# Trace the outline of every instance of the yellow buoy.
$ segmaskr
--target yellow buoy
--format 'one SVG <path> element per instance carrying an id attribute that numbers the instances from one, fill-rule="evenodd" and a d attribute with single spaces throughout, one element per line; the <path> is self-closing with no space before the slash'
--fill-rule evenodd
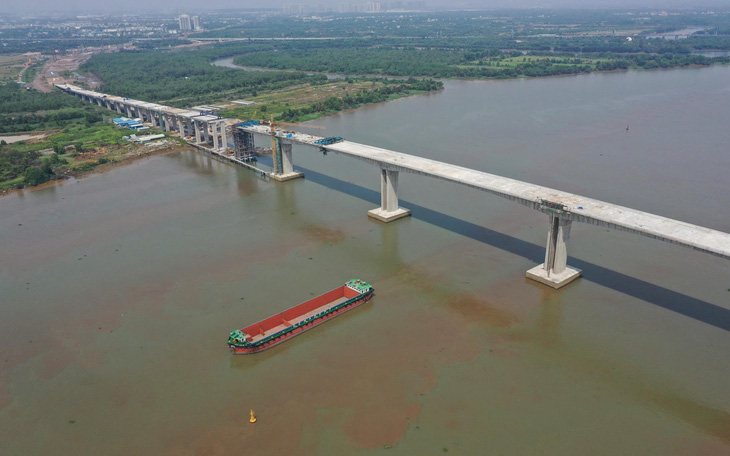
<path id="1" fill-rule="evenodd" d="M 257 420 L 254 414 L 254 411 L 252 410 L 250 410 L 250 421 L 251 423 L 255 423 Z"/>

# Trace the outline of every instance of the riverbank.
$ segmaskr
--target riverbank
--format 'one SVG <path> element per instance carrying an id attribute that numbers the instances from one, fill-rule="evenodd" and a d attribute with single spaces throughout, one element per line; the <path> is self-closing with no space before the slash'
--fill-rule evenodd
<path id="1" fill-rule="evenodd" d="M 117 148 L 103 147 L 96 151 L 88 153 L 83 153 L 71 158 L 74 162 L 66 161 L 65 165 L 54 167 L 53 171 L 48 180 L 37 185 L 24 185 L 22 178 L 4 182 L 5 188 L 0 188 L 0 198 L 15 193 L 21 193 L 25 190 L 36 190 L 59 184 L 68 179 L 78 179 L 91 174 L 102 173 L 110 170 L 118 166 L 129 164 L 142 159 L 188 149 L 190 145 L 174 140 L 167 139 L 163 144 L 139 145 L 131 145 Z"/>
<path id="2" fill-rule="evenodd" d="M 272 116 L 277 120 L 288 122 L 304 122 L 345 111 L 418 94 L 433 93 L 444 89 L 441 82 L 428 79 L 388 80 L 380 78 L 355 77 L 341 80 L 331 80 L 325 85 L 304 85 L 272 91 L 246 99 L 254 104 L 243 106 L 229 104 L 227 109 L 219 112 L 222 116 L 241 119 L 266 119 Z"/>

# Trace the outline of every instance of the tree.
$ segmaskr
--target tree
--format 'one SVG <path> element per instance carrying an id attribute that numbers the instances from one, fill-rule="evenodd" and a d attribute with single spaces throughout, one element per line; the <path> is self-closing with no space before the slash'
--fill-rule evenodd
<path id="1" fill-rule="evenodd" d="M 32 186 L 38 185 L 44 183 L 48 181 L 50 176 L 41 170 L 34 167 L 30 167 L 25 170 L 24 179 L 25 184 Z"/>

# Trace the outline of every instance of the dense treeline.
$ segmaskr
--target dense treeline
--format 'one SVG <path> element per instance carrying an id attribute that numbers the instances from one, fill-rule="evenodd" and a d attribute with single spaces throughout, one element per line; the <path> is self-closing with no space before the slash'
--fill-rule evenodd
<path id="1" fill-rule="evenodd" d="M 402 76 L 409 75 L 420 75 L 439 76 L 450 75 L 450 66 L 464 62 L 463 52 L 453 52 L 441 50 L 390 49 L 359 46 L 346 47 L 308 48 L 302 46 L 297 49 L 279 49 L 275 52 L 257 52 L 238 57 L 234 60 L 236 64 L 284 69 L 293 69 L 307 71 L 334 72 L 348 74 L 369 74 Z"/>
<path id="2" fill-rule="evenodd" d="M 31 151 L 23 152 L 12 148 L 6 145 L 0 143 L 0 182 L 12 180 L 22 176 L 28 168 L 35 167 L 40 167 L 39 158 L 42 156 L 36 151 Z"/>
<path id="3" fill-rule="evenodd" d="M 82 123 L 87 125 L 102 121 L 101 108 L 86 103 L 75 97 L 69 96 L 58 91 L 46 94 L 24 88 L 14 83 L 0 85 L 0 129 L 0 133 L 10 133 L 52 129 L 63 127 L 71 123 Z"/>
<path id="4" fill-rule="evenodd" d="M 303 83 L 324 81 L 326 77 L 319 75 L 309 76 L 303 73 L 291 72 L 246 72 L 234 69 L 211 66 L 208 60 L 209 56 L 203 51 L 189 51 L 171 52 L 154 51 L 150 52 L 126 52 L 94 55 L 82 68 L 99 76 L 105 82 L 100 90 L 118 95 L 150 101 L 163 101 L 174 106 L 179 105 L 183 106 L 212 96 L 216 99 L 224 98 L 228 92 L 233 95 L 251 94 L 261 90 L 269 90 Z"/>
<path id="5" fill-rule="evenodd" d="M 472 47 L 464 48 L 426 48 L 414 46 L 395 46 L 379 43 L 376 47 L 355 40 L 328 46 L 323 43 L 299 42 L 293 43 L 271 44 L 269 50 L 257 45 L 256 49 L 234 59 L 236 64 L 306 71 L 336 72 L 347 74 L 369 74 L 403 76 L 421 76 L 445 78 L 503 78 L 544 76 L 583 73 L 592 71 L 637 68 L 664 68 L 729 62 L 727 57 L 711 58 L 704 56 L 685 53 L 646 53 L 640 51 L 651 46 L 655 51 L 664 47 L 650 44 L 656 41 L 672 43 L 666 40 L 636 40 L 645 42 L 635 45 L 625 41 L 608 40 L 599 46 L 588 47 L 586 43 L 573 43 L 574 48 L 586 51 L 574 52 L 534 51 L 530 55 L 547 56 L 551 58 L 529 59 L 514 64 L 514 57 L 524 55 L 519 51 L 506 52 L 496 49 Z M 617 48 L 621 54 L 613 53 Z"/>
<path id="6" fill-rule="evenodd" d="M 0 113 L 6 114 L 17 113 L 24 113 L 59 109 L 66 108 L 80 108 L 85 106 L 86 104 L 77 98 L 69 96 L 58 91 L 50 93 L 42 93 L 34 90 L 26 89 L 17 84 L 11 83 L 0 85 Z"/>
<path id="7" fill-rule="evenodd" d="M 39 185 L 57 177 L 58 171 L 62 166 L 67 164 L 66 160 L 62 158 L 56 153 L 52 153 L 46 156 L 42 155 L 38 150 L 24 150 L 28 147 L 5 144 L 0 140 L 0 189 L 11 187 L 21 188 L 25 186 Z"/>
<path id="8" fill-rule="evenodd" d="M 53 129 L 62 127 L 70 123 L 80 122 L 86 125 L 102 121 L 103 117 L 100 113 L 84 109 L 68 109 L 42 113 L 35 113 L 23 114 L 12 116 L 0 116 L 0 133 L 11 133 Z"/>

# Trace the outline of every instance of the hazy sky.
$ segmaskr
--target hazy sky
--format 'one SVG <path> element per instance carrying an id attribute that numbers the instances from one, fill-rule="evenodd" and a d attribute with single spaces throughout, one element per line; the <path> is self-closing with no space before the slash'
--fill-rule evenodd
<path id="1" fill-rule="evenodd" d="M 210 0 L 204 1 L 194 0 L 45 0 L 0 0 L 1 11 L 18 13 L 44 13 L 61 11 L 74 12 L 118 12 L 133 13 L 137 11 L 168 11 L 173 14 L 183 11 L 201 11 L 228 8 L 277 8 L 286 3 L 321 4 L 360 3 L 366 0 Z M 719 6 L 730 7 L 730 0 L 452 0 L 426 0 L 428 6 L 442 8 L 473 8 L 477 7 L 488 8 L 569 7 L 622 7 L 645 8 L 684 8 L 702 6 Z"/>

